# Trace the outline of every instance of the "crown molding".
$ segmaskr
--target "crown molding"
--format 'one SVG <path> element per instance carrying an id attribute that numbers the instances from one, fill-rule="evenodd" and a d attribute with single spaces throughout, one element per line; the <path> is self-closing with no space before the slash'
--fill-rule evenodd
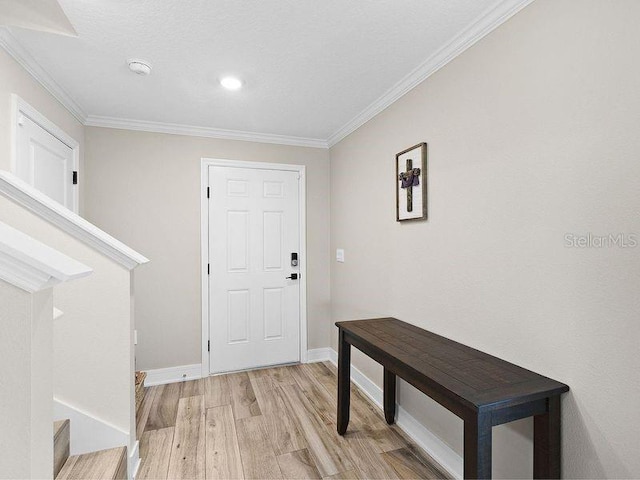
<path id="1" fill-rule="evenodd" d="M 0 27 L 0 46 L 11 56 L 60 103 L 81 123 L 84 123 L 86 116 L 82 109 L 64 89 L 45 71 L 33 57 L 18 41 L 11 33 L 9 29 L 5 27 Z"/>
<path id="2" fill-rule="evenodd" d="M 10 226 L 0 222 L 0 278 L 5 281 L 28 292 L 36 292 L 60 283 L 84 277 L 92 273 L 91 268 L 77 261 L 17 230 Z"/>
<path id="3" fill-rule="evenodd" d="M 0 171 L 0 195 L 5 197 L 22 206 L 106 256 L 130 270 L 149 261 L 148 259 L 65 207 L 50 198 L 9 172 Z"/>
<path id="4" fill-rule="evenodd" d="M 255 142 L 296 146 L 327 149 L 328 145 L 326 140 L 310 138 L 251 132 L 169 123 L 148 121 L 102 116 L 88 115 L 84 125 L 100 127 L 141 131 L 212 138 Z"/>
<path id="5" fill-rule="evenodd" d="M 441 48 L 361 112 L 327 138 L 328 147 L 332 147 L 340 141 L 363 125 L 403 96 L 492 31 L 535 0 L 506 0 L 499 3 L 490 10 L 479 17 L 470 25 L 452 40 Z"/>
<path id="6" fill-rule="evenodd" d="M 6 27 L 0 27 L 0 47 L 4 48 L 15 60 L 81 123 L 86 126 L 90 126 L 182 135 L 277 144 L 328 149 L 326 140 L 310 138 L 222 129 L 188 125 L 91 115 L 86 115 L 82 109 L 62 87 L 49 75 L 17 40 Z"/>
<path id="7" fill-rule="evenodd" d="M 496 28 L 535 0 L 504 0 L 499 2 L 490 10 L 479 17 L 469 26 L 388 90 L 380 97 L 326 139 L 311 138 L 223 129 L 199 126 L 92 115 L 86 115 L 80 107 L 64 90 L 35 60 L 20 44 L 7 28 L 0 27 L 0 45 L 84 125 L 109 128 L 233 140 L 327 149 L 333 146 L 377 115 Z"/>

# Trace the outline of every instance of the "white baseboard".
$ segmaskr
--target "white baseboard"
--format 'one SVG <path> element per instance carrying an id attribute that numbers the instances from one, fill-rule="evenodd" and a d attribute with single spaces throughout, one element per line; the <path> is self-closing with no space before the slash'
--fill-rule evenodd
<path id="1" fill-rule="evenodd" d="M 399 405 L 397 405 L 396 424 L 421 448 L 426 452 L 450 474 L 455 478 L 461 479 L 463 475 L 463 458 L 452 449 Z M 351 370 L 351 379 L 370 400 L 381 409 L 383 408 L 383 390 L 360 371 L 352 365 Z M 338 356 L 336 350 L 328 349 L 329 361 L 337 365 Z"/>
<path id="2" fill-rule="evenodd" d="M 80 410 L 58 399 L 54 398 L 54 420 L 70 419 L 70 455 L 77 455 L 104 449 L 119 447 L 129 445 L 129 434 L 126 432 L 88 413 Z"/>
<path id="3" fill-rule="evenodd" d="M 190 380 L 194 380 L 202 378 L 202 368 L 201 364 L 192 364 L 166 368 L 150 370 L 146 370 L 147 376 L 144 383 L 146 387 Z"/>
<path id="4" fill-rule="evenodd" d="M 321 362 L 330 360 L 330 353 L 331 349 L 327 347 L 325 348 L 320 348 L 308 350 L 307 353 L 306 363 L 310 363 Z"/>
<path id="5" fill-rule="evenodd" d="M 132 450 L 129 454 L 128 459 L 128 478 L 131 480 L 135 479 L 141 462 L 139 455 L 139 441 L 136 441 Z"/>

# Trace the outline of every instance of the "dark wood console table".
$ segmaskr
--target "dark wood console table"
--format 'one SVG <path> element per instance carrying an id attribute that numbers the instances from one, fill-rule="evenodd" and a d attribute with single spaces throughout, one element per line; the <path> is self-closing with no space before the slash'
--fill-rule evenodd
<path id="1" fill-rule="evenodd" d="M 396 375 L 403 379 L 464 420 L 464 478 L 491 478 L 492 427 L 530 416 L 534 416 L 534 478 L 561 478 L 561 434 L 560 395 L 570 389 L 567 385 L 535 373 L 490 355 L 393 318 L 336 322 L 339 332 L 338 385 L 337 431 L 341 435 L 346 432 L 349 420 L 350 392 L 350 349 L 352 345 L 384 366 L 384 415 L 389 424 L 394 423 L 396 400 Z"/>

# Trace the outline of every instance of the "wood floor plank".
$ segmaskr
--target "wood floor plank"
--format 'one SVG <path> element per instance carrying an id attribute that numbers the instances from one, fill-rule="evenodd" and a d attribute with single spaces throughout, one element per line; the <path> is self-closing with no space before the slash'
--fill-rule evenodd
<path id="1" fill-rule="evenodd" d="M 63 480 L 119 480 L 126 477 L 126 454 L 127 450 L 124 446 L 110 449 L 93 452 L 72 457 L 67 461 L 59 473 L 56 479 Z M 125 462 L 125 468 L 123 473 L 123 462 Z"/>
<path id="2" fill-rule="evenodd" d="M 370 479 L 395 479 L 399 478 L 394 469 L 382 458 L 381 453 L 382 453 L 373 440 L 369 438 L 366 432 L 362 431 L 349 431 L 342 437 L 346 446 L 346 450 L 353 464 L 364 477 Z"/>
<path id="3" fill-rule="evenodd" d="M 146 425 L 145 430 L 152 430 L 174 426 L 176 423 L 176 416 L 178 409 L 178 404 L 180 389 L 180 383 L 174 383 L 154 387 L 158 389 L 150 409 Z"/>
<path id="4" fill-rule="evenodd" d="M 380 428 L 369 428 L 365 425 L 362 429 L 373 442 L 375 442 L 381 452 L 385 452 L 394 450 L 405 447 L 407 443 L 394 427 L 385 426 Z"/>
<path id="5" fill-rule="evenodd" d="M 231 403 L 233 410 L 235 419 L 237 420 L 248 417 L 261 415 L 261 411 L 255 396 L 251 382 L 246 372 L 240 372 L 227 375 L 231 396 Z"/>
<path id="6" fill-rule="evenodd" d="M 68 419 L 54 422 L 53 452 L 54 456 L 54 463 L 53 476 L 55 478 L 62 468 L 64 464 L 70 455 L 70 421 Z"/>
<path id="7" fill-rule="evenodd" d="M 196 379 L 198 380 L 185 381 L 180 383 L 180 395 L 179 393 L 180 398 L 184 398 L 199 395 L 203 395 L 203 379 Z"/>
<path id="8" fill-rule="evenodd" d="M 321 479 L 320 474 L 310 454 L 306 448 L 278 456 L 277 459 L 279 466 L 284 478 L 289 479 Z"/>
<path id="9" fill-rule="evenodd" d="M 357 469 L 353 469 L 346 472 L 342 472 L 334 475 L 328 476 L 323 478 L 323 480 L 359 480 L 364 478 L 358 473 Z"/>
<path id="10" fill-rule="evenodd" d="M 382 476 L 377 478 L 395 478 L 395 472 L 380 456 L 384 448 L 390 449 L 403 447 L 403 443 L 397 443 L 397 439 L 394 433 L 386 424 L 380 415 L 375 411 L 356 386 L 352 384 L 352 420 L 354 429 L 342 438 L 346 441 L 352 463 L 368 478 L 376 478 L 376 474 Z M 312 385 L 310 389 L 336 392 L 336 379 L 332 372 L 321 363 L 303 364 L 300 368 Z M 331 399 L 328 406 L 332 411 L 332 424 L 335 424 L 335 400 Z M 317 393 L 313 396 L 318 398 Z M 318 412 L 323 412 L 317 408 Z"/>
<path id="11" fill-rule="evenodd" d="M 403 448 L 383 453 L 382 457 L 396 472 L 401 479 L 413 479 L 417 478 L 434 480 L 438 479 L 447 478 L 442 472 L 430 465 L 427 465 L 422 462 L 410 451 L 406 448 Z"/>
<path id="12" fill-rule="evenodd" d="M 297 424 L 289 412 L 284 412 L 280 413 L 263 415 L 265 429 L 272 445 L 276 455 L 280 455 L 307 448 L 308 445 L 305 437 L 299 429 Z M 275 390 L 274 394 L 280 396 L 279 390 Z"/>
<path id="13" fill-rule="evenodd" d="M 252 380 L 259 378 L 267 378 L 274 388 L 283 385 L 290 385 L 295 383 L 290 371 L 291 366 L 281 366 L 261 369 L 251 370 L 247 372 Z"/>
<path id="14" fill-rule="evenodd" d="M 294 367 L 291 372 L 294 379 L 301 390 L 309 400 L 326 425 L 336 426 L 336 402 L 325 388 L 317 382 L 310 376 L 308 371 L 303 368 L 299 365 Z"/>
<path id="15" fill-rule="evenodd" d="M 278 402 L 278 398 L 273 393 L 277 387 L 272 378 L 266 375 L 257 375 L 253 372 L 248 372 L 253 391 L 262 414 L 277 414 L 282 410 Z"/>
<path id="16" fill-rule="evenodd" d="M 304 371 L 309 372 L 310 377 L 322 385 L 328 390 L 331 391 L 335 390 L 337 376 L 335 376 L 321 361 L 316 363 L 312 363 L 301 365 L 301 367 Z"/>
<path id="17" fill-rule="evenodd" d="M 283 478 L 270 441 L 265 430 L 262 416 L 251 416 L 236 421 L 236 428 L 241 455 L 244 474 L 245 478 L 250 479 L 279 479 Z"/>
<path id="18" fill-rule="evenodd" d="M 163 480 L 167 478 L 171 449 L 173 442 L 175 427 L 168 427 L 163 429 L 153 430 L 144 432 L 140 439 L 140 452 L 141 464 L 136 478 L 139 480 L 152 480 L 154 479 Z"/>
<path id="19" fill-rule="evenodd" d="M 341 445 L 341 439 L 334 429 L 329 429 L 322 421 L 309 401 L 297 385 L 287 385 L 280 387 L 284 393 L 285 406 L 294 416 L 300 431 L 304 434 L 308 444 L 308 448 L 322 476 L 326 476 L 349 470 L 353 467 Z"/>
<path id="20" fill-rule="evenodd" d="M 295 384 L 295 381 L 291 375 L 290 366 L 284 366 L 280 367 L 276 367 L 268 369 L 269 374 L 277 385 L 278 386 Z"/>
<path id="21" fill-rule="evenodd" d="M 223 405 L 206 410 L 206 480 L 227 479 L 244 479 L 242 462 L 232 409 L 231 405 Z"/>
<path id="22" fill-rule="evenodd" d="M 282 397 L 283 393 L 278 386 L 279 382 L 274 382 L 272 378 L 264 375 L 254 376 L 250 375 L 251 381 L 255 395 L 263 415 L 265 428 L 273 446 L 276 456 L 306 448 L 307 444 L 303 434 L 299 430 L 296 423 L 289 412 L 286 408 Z"/>
<path id="23" fill-rule="evenodd" d="M 140 439 L 146 427 L 149 415 L 157 393 L 160 387 L 152 386 L 154 387 L 147 387 L 141 404 L 136 413 L 136 439 Z"/>
<path id="24" fill-rule="evenodd" d="M 454 477 L 449 474 L 443 467 L 428 454 L 423 450 L 417 446 L 413 443 L 408 441 L 405 447 L 402 447 L 407 450 L 423 464 L 432 469 L 440 473 L 439 474 L 438 478 L 444 479 L 453 480 Z"/>
<path id="25" fill-rule="evenodd" d="M 373 429 L 380 428 L 388 428 L 381 409 L 376 407 L 356 385 L 351 382 L 351 403 L 353 411 L 356 417 L 356 421 L 361 420 L 361 424 Z M 324 363 L 305 364 L 304 367 L 311 372 L 311 377 L 315 379 L 320 383 L 331 393 L 333 398 L 337 401 L 337 371 L 333 368 L 329 368 L 328 364 Z"/>
<path id="26" fill-rule="evenodd" d="M 205 479 L 205 413 L 203 396 L 192 396 L 185 398 L 179 399 L 175 429 L 169 464 L 168 477 L 173 480 L 182 479 Z"/>
<path id="27" fill-rule="evenodd" d="M 219 406 L 231 404 L 231 394 L 229 385 L 227 375 L 217 375 L 213 376 L 210 376 L 204 379 L 205 408 L 207 409 Z"/>

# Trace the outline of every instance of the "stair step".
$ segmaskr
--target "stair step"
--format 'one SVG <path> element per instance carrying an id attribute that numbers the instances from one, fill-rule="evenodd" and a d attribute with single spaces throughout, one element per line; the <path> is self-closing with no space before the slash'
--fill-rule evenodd
<path id="1" fill-rule="evenodd" d="M 56 478 L 58 480 L 127 480 L 127 450 L 125 446 L 69 457 Z"/>
<path id="2" fill-rule="evenodd" d="M 63 420 L 54 422 L 54 456 L 53 477 L 56 477 L 69 457 L 70 449 L 70 421 L 68 420 Z"/>

